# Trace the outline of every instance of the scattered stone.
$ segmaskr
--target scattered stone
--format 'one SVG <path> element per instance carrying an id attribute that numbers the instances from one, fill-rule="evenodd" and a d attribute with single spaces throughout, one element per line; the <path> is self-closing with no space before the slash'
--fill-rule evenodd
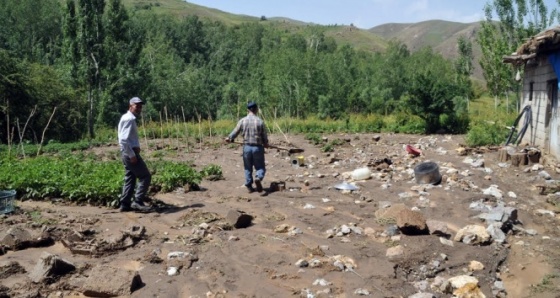
<path id="1" fill-rule="evenodd" d="M 470 262 L 468 267 L 469 271 L 479 271 L 484 269 L 484 265 L 480 262 L 474 260 Z"/>
<path id="2" fill-rule="evenodd" d="M 409 298 L 436 298 L 436 296 L 435 295 L 430 293 L 420 292 L 421 293 L 417 293 L 410 296 L 407 297 Z"/>
<path id="3" fill-rule="evenodd" d="M 450 240 L 442 237 L 439 237 L 440 243 L 445 245 L 453 247 L 454 245 L 453 241 Z"/>
<path id="4" fill-rule="evenodd" d="M 542 171 L 538 173 L 538 176 L 546 180 L 551 180 L 552 178 L 550 174 L 545 171 Z"/>
<path id="5" fill-rule="evenodd" d="M 498 189 L 498 186 L 496 185 L 491 185 L 489 188 L 485 189 L 483 189 L 483 194 L 487 195 L 491 195 L 498 199 L 502 199 L 503 197 L 502 191 Z"/>
<path id="6" fill-rule="evenodd" d="M 540 215 L 546 215 L 554 217 L 555 215 L 555 213 L 553 211 L 549 210 L 541 209 L 537 209 L 536 211 L 535 209 L 535 214 Z"/>
<path id="7" fill-rule="evenodd" d="M 490 235 L 483 226 L 475 225 L 469 225 L 459 230 L 454 238 L 454 241 L 472 245 L 483 244 L 487 244 L 491 239 Z"/>
<path id="8" fill-rule="evenodd" d="M 354 291 L 354 294 L 360 296 L 369 296 L 370 294 L 370 292 L 369 291 L 365 289 L 359 288 Z"/>
<path id="9" fill-rule="evenodd" d="M 314 209 L 317 208 L 313 205 L 309 203 L 308 203 L 302 208 L 305 209 Z"/>
<path id="10" fill-rule="evenodd" d="M 316 279 L 313 283 L 313 285 L 328 286 L 332 284 L 332 283 L 327 281 L 327 280 L 320 278 L 322 279 Z"/>
<path id="11" fill-rule="evenodd" d="M 301 259 L 299 260 L 294 264 L 298 267 L 302 268 L 307 267 L 309 266 L 309 262 L 304 259 Z"/>
<path id="12" fill-rule="evenodd" d="M 503 243 L 506 241 L 506 237 L 505 233 L 501 230 L 502 224 L 503 223 L 491 223 L 487 228 L 486 230 L 493 240 L 494 241 L 498 243 Z"/>
<path id="13" fill-rule="evenodd" d="M 47 279 L 52 278 L 63 275 L 75 270 L 76 267 L 68 261 L 63 259 L 56 255 L 51 254 L 47 252 L 43 252 L 39 260 L 33 270 L 29 275 L 32 282 L 37 283 L 43 282 Z"/>
<path id="14" fill-rule="evenodd" d="M 468 283 L 452 292 L 454 296 L 454 297 L 463 298 L 486 298 L 486 297 L 479 287 L 477 283 Z"/>
<path id="15" fill-rule="evenodd" d="M 322 261 L 316 258 L 312 259 L 309 263 L 309 267 L 313 268 L 317 268 L 322 267 L 323 263 Z"/>
<path id="16" fill-rule="evenodd" d="M 290 230 L 290 226 L 287 224 L 280 224 L 274 228 L 274 232 L 277 233 L 286 233 Z"/>
<path id="17" fill-rule="evenodd" d="M 14 261 L 12 261 L 7 264 L 3 266 L 0 266 L 0 280 L 2 280 L 9 277 L 17 274 L 21 274 L 26 273 L 26 272 L 25 268 L 21 266 L 18 262 Z M 4 297 L 1 294 L 0 297 Z"/>
<path id="18" fill-rule="evenodd" d="M 426 224 L 430 234 L 444 236 L 449 236 L 447 223 L 441 222 L 442 221 L 430 220 L 426 220 Z"/>
<path id="19" fill-rule="evenodd" d="M 457 276 L 450 278 L 442 284 L 440 288 L 442 292 L 447 293 L 452 293 L 454 290 L 459 289 L 469 284 L 474 284 L 477 288 L 478 286 L 478 279 L 472 276 L 464 275 L 459 275 L 461 276 Z"/>
<path id="20" fill-rule="evenodd" d="M 163 259 L 159 256 L 161 252 L 161 249 L 157 248 L 159 249 L 155 249 L 145 255 L 144 254 L 143 260 L 150 263 L 154 264 L 158 264 L 163 262 Z"/>
<path id="21" fill-rule="evenodd" d="M 397 257 L 403 255 L 404 253 L 404 247 L 400 245 L 396 245 L 398 246 L 391 247 L 387 249 L 386 253 L 386 257 L 391 258 Z"/>
<path id="22" fill-rule="evenodd" d="M 387 236 L 394 236 L 399 234 L 400 232 L 400 231 L 397 225 L 391 224 L 393 225 L 388 225 L 384 231 L 384 235 Z"/>
<path id="23" fill-rule="evenodd" d="M 427 280 L 423 280 L 421 281 L 414 282 L 411 284 L 415 287 L 414 288 L 422 292 L 426 291 L 428 289 L 429 285 L 429 284 Z"/>
<path id="24" fill-rule="evenodd" d="M 85 281 L 82 289 L 85 296 L 96 297 L 130 296 L 132 293 L 142 285 L 141 277 L 137 271 L 131 271 L 120 268 L 117 268 L 105 265 L 100 265 L 93 268 L 89 274 L 89 276 Z"/>

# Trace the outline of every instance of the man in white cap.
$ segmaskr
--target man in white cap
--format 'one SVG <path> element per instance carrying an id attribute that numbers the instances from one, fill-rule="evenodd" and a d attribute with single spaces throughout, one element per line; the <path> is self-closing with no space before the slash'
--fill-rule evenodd
<path id="1" fill-rule="evenodd" d="M 122 161 L 125 169 L 124 184 L 122 193 L 120 199 L 120 211 L 123 212 L 133 211 L 148 212 L 152 210 L 152 208 L 144 204 L 144 199 L 147 193 L 151 183 L 151 174 L 140 155 L 140 145 L 137 128 L 136 119 L 141 113 L 144 102 L 139 97 L 133 97 L 129 102 L 129 110 L 122 116 L 118 125 L 118 140 L 120 148 Z M 135 194 L 136 180 L 138 179 L 138 186 Z M 131 201 L 134 196 L 134 201 Z"/>

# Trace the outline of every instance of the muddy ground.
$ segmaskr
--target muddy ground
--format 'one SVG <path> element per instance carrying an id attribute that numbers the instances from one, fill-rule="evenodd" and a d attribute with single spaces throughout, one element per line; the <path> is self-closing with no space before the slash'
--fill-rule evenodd
<path id="1" fill-rule="evenodd" d="M 555 188 L 560 177 L 555 161 L 545 155 L 535 164 L 516 166 L 498 160 L 498 148 L 477 148 L 465 151 L 456 150 L 463 142 L 463 136 L 435 135 L 426 136 L 387 134 L 340 134 L 322 135 L 325 143 L 315 145 L 301 135 L 278 135 L 270 136 L 273 144 L 306 150 L 301 154 L 290 155 L 275 149 L 266 152 L 267 170 L 264 193 L 248 193 L 243 186 L 243 170 L 240 146 L 221 144 L 219 137 L 188 148 L 172 140 L 153 141 L 144 152 L 145 159 L 160 158 L 193 162 L 198 170 L 209 164 L 219 164 L 223 170 L 223 180 L 203 180 L 197 189 L 182 188 L 170 193 L 153 194 L 158 213 L 120 213 L 115 209 L 92 206 L 70 206 L 55 198 L 48 201 L 18 201 L 16 213 L 0 216 L 0 237 L 15 227 L 52 240 L 2 248 L 0 259 L 0 297 L 82 297 L 92 295 L 91 284 L 104 285 L 103 276 L 92 282 L 94 268 L 106 268 L 105 278 L 125 284 L 118 295 L 137 297 L 454 297 L 507 297 L 560 297 L 560 218 Z M 515 213 L 501 226 L 506 235 L 503 242 L 489 239 L 480 242 L 455 239 L 458 231 L 469 225 L 489 226 L 489 222 L 479 218 L 481 211 L 476 206 L 507 206 Z M 46 251 L 74 265 L 75 269 L 37 279 L 37 264 Z M 437 185 L 419 185 L 414 178 L 414 167 L 426 161 L 437 162 L 443 180 Z M 411 220 L 415 229 L 404 229 L 397 215 L 383 215 L 385 210 L 403 205 L 421 215 Z M 352 182 L 352 171 L 368 166 L 373 178 Z M 118 156 L 115 145 L 93 150 L 102 159 Z M 474 277 L 477 282 L 446 287 L 448 279 L 460 276 Z M 415 157 L 404 150 L 406 143 L 422 150 L 422 155 Z M 336 189 L 345 180 L 360 188 L 353 191 Z M 118 276 L 113 270 L 137 273 L 137 277 Z M 330 154 L 320 150 L 329 142 L 335 146 Z M 303 165 L 293 165 L 293 160 L 303 155 Z M 271 182 L 279 182 L 280 190 L 269 189 Z M 426 220 L 433 223 L 429 229 L 420 228 Z"/>

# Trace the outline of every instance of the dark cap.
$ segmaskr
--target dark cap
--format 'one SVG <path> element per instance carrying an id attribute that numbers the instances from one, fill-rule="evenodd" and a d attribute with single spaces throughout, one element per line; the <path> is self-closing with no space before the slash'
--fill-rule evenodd
<path id="1" fill-rule="evenodd" d="M 257 104 L 254 102 L 252 101 L 247 104 L 247 109 L 254 110 L 252 109 L 257 108 Z"/>
<path id="2" fill-rule="evenodd" d="M 144 102 L 138 97 L 134 97 L 130 99 L 129 103 L 130 105 L 135 104 L 144 104 Z"/>

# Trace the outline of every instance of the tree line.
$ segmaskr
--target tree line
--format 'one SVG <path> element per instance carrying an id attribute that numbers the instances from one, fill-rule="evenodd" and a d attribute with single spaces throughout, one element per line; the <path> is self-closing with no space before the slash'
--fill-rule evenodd
<path id="1" fill-rule="evenodd" d="M 98 127 L 115 127 L 131 96 L 138 96 L 147 101 L 143 116 L 150 122 L 170 118 L 186 121 L 201 119 L 236 119 L 245 113 L 245 103 L 250 100 L 257 101 L 268 116 L 304 118 L 310 116 L 339 119 L 351 114 L 378 114 L 407 113 L 418 116 L 426 122 L 426 132 L 433 132 L 443 128 L 451 132 L 464 132 L 469 124 L 465 106 L 474 95 L 470 77 L 473 68 L 472 45 L 466 38 L 461 38 L 458 45 L 459 57 L 456 61 L 447 60 L 429 48 L 413 52 L 400 42 L 392 41 L 384 53 L 376 53 L 360 51 L 326 36 L 322 26 L 307 26 L 299 33 L 291 33 L 270 24 L 266 19 L 235 25 L 229 25 L 192 16 L 180 18 L 140 9 L 126 9 L 121 0 L 0 0 L 0 141 L 4 143 L 18 139 L 38 142 L 45 132 L 48 139 L 66 142 L 88 137 L 93 138 Z M 504 34 L 497 29 L 487 34 Z M 489 4 L 489 11 L 497 8 Z M 488 29 L 495 24 L 489 21 Z M 517 37 L 510 44 L 509 52 Z"/>

